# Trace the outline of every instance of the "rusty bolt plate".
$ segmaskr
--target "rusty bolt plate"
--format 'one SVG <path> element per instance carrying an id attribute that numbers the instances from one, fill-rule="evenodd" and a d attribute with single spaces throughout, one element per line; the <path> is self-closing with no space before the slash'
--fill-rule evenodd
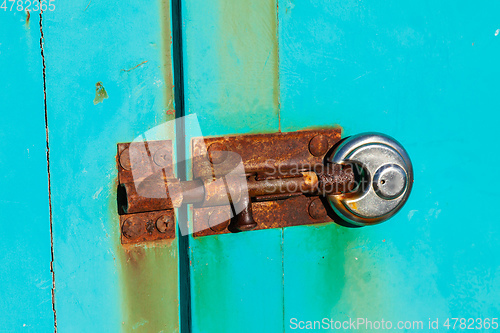
<path id="1" fill-rule="evenodd" d="M 121 143 L 117 145 L 118 151 L 118 158 L 117 162 L 118 170 L 118 180 L 120 184 L 143 180 L 153 174 L 163 172 L 166 178 L 174 178 L 173 170 L 172 140 L 163 140 L 161 141 L 149 141 L 143 142 Z"/>
<path id="2" fill-rule="evenodd" d="M 256 230 L 279 228 L 302 225 L 315 224 L 329 222 L 333 220 L 327 215 L 318 219 L 314 219 L 309 215 L 308 210 L 311 202 L 318 197 L 308 197 L 304 195 L 300 195 L 285 199 L 270 201 L 253 202 L 252 207 L 254 219 L 258 226 L 251 231 Z M 193 237 L 198 237 L 230 233 L 227 228 L 217 231 L 210 228 L 209 221 L 210 214 L 214 208 L 207 207 L 205 208 L 194 208 L 194 225 L 197 231 L 193 235 Z"/>
<path id="3" fill-rule="evenodd" d="M 196 138 L 192 140 L 193 162 L 193 178 L 208 178 L 228 174 L 234 167 L 229 157 L 214 168 L 206 158 L 196 160 L 196 156 L 206 156 L 205 148 L 222 141 L 231 145 L 231 151 L 239 155 L 248 175 L 256 175 L 257 179 L 273 178 L 273 171 L 290 172 L 304 170 L 322 170 L 324 166 L 324 156 L 341 138 L 341 128 L 331 128 L 332 129 L 311 130 L 282 133 L 247 135 L 207 138 Z M 310 217 L 309 210 L 311 201 L 316 198 L 303 195 L 287 195 L 279 197 L 275 196 L 269 197 L 258 197 L 252 204 L 253 216 L 258 225 L 254 230 L 327 222 L 332 220 L 327 214 L 317 213 L 316 218 Z M 194 237 L 227 233 L 230 232 L 227 228 L 219 227 L 215 231 L 209 220 L 213 207 L 195 207 L 193 223 L 196 231 Z M 277 172 L 275 176 L 279 178 L 287 176 Z M 318 211 L 322 204 L 321 200 L 318 205 Z"/>
<path id="4" fill-rule="evenodd" d="M 121 241 L 123 245 L 128 244 L 141 243 L 166 239 L 171 239 L 175 238 L 175 223 L 169 223 L 162 228 L 163 232 L 161 232 L 157 226 L 159 220 L 171 221 L 175 221 L 174 210 L 165 210 L 163 211 L 149 212 L 143 213 L 120 215 L 120 219 L 122 234 Z"/>
<path id="5" fill-rule="evenodd" d="M 207 158 L 206 146 L 210 150 L 221 149 L 228 149 L 227 144 L 230 144 L 230 151 L 239 155 L 247 173 L 252 174 L 265 173 L 269 177 L 269 172 L 278 171 L 297 170 L 297 168 L 306 167 L 322 166 L 324 156 L 331 147 L 340 140 L 341 134 L 340 127 L 331 129 L 313 130 L 284 133 L 258 134 L 233 136 L 209 138 L 196 138 L 192 139 L 193 162 L 193 178 L 207 178 L 225 175 L 232 171 L 239 160 L 234 160 L 233 155 L 226 157 L 214 168 Z M 325 140 L 320 138 L 313 140 L 313 142 L 319 140 L 318 151 L 324 151 L 324 153 L 317 156 L 310 153 L 309 148 L 310 140 L 319 135 L 326 138 L 327 144 L 326 151 L 323 146 Z M 227 146 L 222 148 L 219 144 Z M 212 147 L 217 142 L 217 146 Z"/>

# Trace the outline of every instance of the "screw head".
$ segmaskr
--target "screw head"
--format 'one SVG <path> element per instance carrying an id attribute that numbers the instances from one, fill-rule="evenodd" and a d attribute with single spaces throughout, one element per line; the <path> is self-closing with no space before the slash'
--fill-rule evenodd
<path id="1" fill-rule="evenodd" d="M 156 165 L 163 168 L 167 167 L 169 163 L 171 163 L 170 151 L 166 148 L 161 148 L 155 152 L 153 159 Z"/>
<path id="2" fill-rule="evenodd" d="M 131 169 L 131 165 L 129 151 L 130 153 L 129 148 L 125 148 L 121 153 L 119 157 L 119 161 L 122 168 L 128 171 L 132 170 Z"/>
<path id="3" fill-rule="evenodd" d="M 167 215 L 161 215 L 156 221 L 156 226 L 157 230 L 161 233 L 165 233 L 168 229 L 171 224 L 173 223 L 172 218 L 171 216 Z"/>
<path id="4" fill-rule="evenodd" d="M 227 158 L 228 152 L 228 148 L 226 144 L 221 142 L 215 142 L 210 145 L 207 150 L 207 156 L 209 161 L 213 164 L 219 164 L 223 162 Z"/>
<path id="5" fill-rule="evenodd" d="M 133 216 L 125 220 L 122 225 L 122 233 L 126 238 L 131 239 L 136 238 L 142 235 L 145 231 L 144 226 L 140 218 Z"/>
<path id="6" fill-rule="evenodd" d="M 314 198 L 309 205 L 308 210 L 309 215 L 314 219 L 317 220 L 324 218 L 327 216 L 327 212 L 322 202 L 319 198 Z"/>
<path id="7" fill-rule="evenodd" d="M 230 222 L 231 216 L 230 212 L 224 209 L 218 209 L 211 212 L 209 217 L 208 224 L 211 230 L 215 232 L 220 232 L 226 229 L 228 226 Z"/>
<path id="8" fill-rule="evenodd" d="M 316 156 L 320 156 L 325 155 L 329 148 L 329 144 L 328 139 L 325 135 L 318 134 L 311 139 L 309 143 L 309 150 L 312 155 Z"/>

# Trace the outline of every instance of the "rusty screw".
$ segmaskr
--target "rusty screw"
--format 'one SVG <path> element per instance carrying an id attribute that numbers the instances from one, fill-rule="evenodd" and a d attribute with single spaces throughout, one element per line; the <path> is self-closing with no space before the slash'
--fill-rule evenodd
<path id="1" fill-rule="evenodd" d="M 124 221 L 122 227 L 122 231 L 123 235 L 129 239 L 137 238 L 138 237 L 143 234 L 144 230 L 144 226 L 140 218 L 133 216 Z"/>
<path id="2" fill-rule="evenodd" d="M 119 161 L 122 168 L 129 171 L 131 170 L 131 165 L 129 153 L 129 148 L 125 148 L 121 153 L 119 157 Z"/>
<path id="3" fill-rule="evenodd" d="M 325 154 L 328 151 L 329 147 L 328 139 L 325 135 L 318 134 L 311 139 L 309 143 L 309 150 L 312 155 L 317 156 L 321 156 Z"/>
<path id="4" fill-rule="evenodd" d="M 322 219 L 326 217 L 327 213 L 325 208 L 322 202 L 319 198 L 315 198 L 310 204 L 308 208 L 308 212 L 311 217 L 312 218 L 316 220 Z"/>
<path id="5" fill-rule="evenodd" d="M 227 145 L 221 142 L 215 142 L 210 145 L 207 150 L 208 156 L 209 161 L 213 164 L 219 164 L 223 162 L 227 157 L 228 153 L 228 149 Z"/>
<path id="6" fill-rule="evenodd" d="M 166 148 L 162 148 L 158 150 L 157 150 L 155 154 L 154 153 L 154 158 L 153 158 L 156 165 L 160 166 L 158 167 L 166 168 L 171 162 L 171 160 L 169 154 L 169 150 Z"/>
<path id="7" fill-rule="evenodd" d="M 215 232 L 220 232 L 225 230 L 228 226 L 230 222 L 230 217 L 231 219 L 230 213 L 226 210 L 222 209 L 218 209 L 211 212 L 209 217 L 208 224 L 211 230 Z"/>
<path id="8" fill-rule="evenodd" d="M 165 233 L 168 229 L 171 224 L 173 223 L 172 218 L 170 215 L 161 215 L 156 221 L 156 226 L 157 230 L 161 233 Z"/>

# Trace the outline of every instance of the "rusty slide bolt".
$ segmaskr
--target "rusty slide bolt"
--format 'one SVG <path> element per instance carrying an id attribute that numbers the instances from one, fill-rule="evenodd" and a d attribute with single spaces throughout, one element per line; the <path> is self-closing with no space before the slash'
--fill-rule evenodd
<path id="1" fill-rule="evenodd" d="M 246 196 L 234 207 L 242 208 L 239 214 L 234 217 L 232 222 L 235 229 L 239 231 L 248 231 L 253 229 L 257 227 L 257 224 L 254 219 L 252 209 L 252 204 L 250 196 Z"/>
<path id="2" fill-rule="evenodd" d="M 324 170 L 316 172 L 302 172 L 296 177 L 281 178 L 258 180 L 254 177 L 248 179 L 228 178 L 226 182 L 220 178 L 216 180 L 208 180 L 180 181 L 176 179 L 163 179 L 156 177 L 151 180 L 147 180 L 138 184 L 132 183 L 121 184 L 120 193 L 122 208 L 125 213 L 136 213 L 169 209 L 179 207 L 183 204 L 199 203 L 203 207 L 221 206 L 227 204 L 229 198 L 233 204 L 239 202 L 246 197 L 254 198 L 262 196 L 290 194 L 301 194 L 299 193 L 318 195 L 339 194 L 352 192 L 355 187 L 355 175 L 350 165 L 331 165 Z M 246 182 L 248 195 L 243 194 L 241 184 Z M 142 196 L 147 195 L 151 197 Z"/>

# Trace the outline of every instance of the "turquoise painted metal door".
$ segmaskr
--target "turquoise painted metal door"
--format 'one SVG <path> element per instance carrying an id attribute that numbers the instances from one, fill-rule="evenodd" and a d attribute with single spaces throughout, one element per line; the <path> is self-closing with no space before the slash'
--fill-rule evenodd
<path id="1" fill-rule="evenodd" d="M 120 232 L 116 199 L 117 180 L 116 159 L 116 145 L 120 142 L 128 142 L 155 126 L 175 117 L 171 44 L 171 18 L 169 1 L 103 3 L 88 1 L 55 2 L 55 10 L 44 3 L 43 13 L 31 6 L 29 14 L 23 9 L 29 4 L 21 1 L 0 9 L 0 81 L 2 85 L 0 104 L 2 108 L 1 185 L 3 191 L 0 203 L 4 216 L 5 240 L 2 244 L 1 302 L 0 331 L 63 332 L 180 332 L 179 309 L 178 248 L 177 238 L 150 246 L 124 247 L 120 244 Z M 175 139 L 174 133 L 157 133 L 159 139 Z"/>
<path id="2" fill-rule="evenodd" d="M 425 331 L 456 331 L 461 329 L 460 322 L 453 328 L 454 318 L 473 318 L 476 329 L 479 321 L 498 317 L 500 285 L 499 250 L 500 233 L 497 205 L 499 194 L 495 189 L 494 170 L 499 161 L 495 137 L 499 119 L 498 81 L 500 41 L 497 2 L 436 1 L 335 1 L 289 0 L 235 1 L 217 0 L 200 2 L 186 0 L 183 4 L 186 114 L 197 113 L 205 135 L 286 131 L 336 125 L 343 127 L 343 137 L 368 131 L 384 132 L 398 139 L 408 151 L 413 161 L 415 174 L 413 193 L 403 210 L 389 221 L 377 226 L 351 229 L 332 223 L 190 239 L 192 332 L 262 332 L 325 331 L 325 326 L 313 326 L 325 318 L 341 322 L 360 319 L 373 322 L 390 321 L 393 329 L 410 332 Z M 374 332 L 374 328 L 360 325 L 357 330 L 350 326 L 340 330 Z M 429 330 L 429 320 L 433 326 L 437 319 L 439 327 Z"/>
<path id="3" fill-rule="evenodd" d="M 3 143 L 0 154 L 4 239 L 2 253 L 0 330 L 44 332 L 53 331 L 214 332 L 262 332 L 327 331 L 325 323 L 365 320 L 365 325 L 342 327 L 343 332 L 373 332 L 366 322 L 391 322 L 393 332 L 459 331 L 462 317 L 478 331 L 496 331 L 491 319 L 500 317 L 500 239 L 495 170 L 499 160 L 495 136 L 500 117 L 499 82 L 500 27 L 497 2 L 435 1 L 220 0 L 138 3 L 127 1 L 113 4 L 81 0 L 56 4 L 55 10 L 25 12 L 0 8 L 0 70 Z M 342 126 L 344 136 L 370 131 L 384 132 L 400 140 L 412 158 L 415 175 L 414 190 L 402 211 L 389 221 L 374 227 L 348 228 L 333 223 L 202 237 L 182 236 L 170 241 L 130 247 L 122 247 L 116 205 L 116 143 L 130 141 L 168 120 L 195 114 L 205 137 L 232 134 L 285 132 L 318 127 Z M 171 131 L 157 134 L 156 139 L 172 139 L 182 150 L 197 133 L 185 128 L 186 138 Z M 479 328 L 477 319 L 491 326 Z"/>

